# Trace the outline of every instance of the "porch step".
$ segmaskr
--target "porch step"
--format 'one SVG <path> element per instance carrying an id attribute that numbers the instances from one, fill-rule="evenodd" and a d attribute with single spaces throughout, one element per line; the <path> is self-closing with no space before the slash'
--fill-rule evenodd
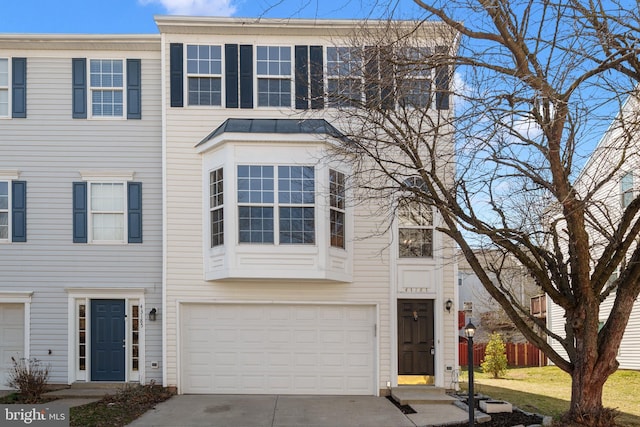
<path id="1" fill-rule="evenodd" d="M 67 387 L 45 393 L 44 395 L 61 399 L 76 398 L 101 398 L 108 394 L 112 395 L 116 393 L 120 390 L 125 387 L 125 383 L 112 383 L 108 382 L 90 383 L 83 383 L 79 382 Z"/>
<path id="2" fill-rule="evenodd" d="M 457 399 L 446 394 L 446 390 L 443 388 L 439 388 L 432 386 L 400 386 L 391 388 L 391 394 L 392 398 L 402 405 L 421 404 L 451 404 L 457 400 Z"/>

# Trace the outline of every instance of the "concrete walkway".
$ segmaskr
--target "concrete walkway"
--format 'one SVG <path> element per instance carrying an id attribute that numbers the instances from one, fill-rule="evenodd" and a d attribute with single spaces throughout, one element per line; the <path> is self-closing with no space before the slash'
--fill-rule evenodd
<path id="1" fill-rule="evenodd" d="M 415 414 L 405 415 L 386 398 L 370 396 L 308 396 L 262 395 L 178 395 L 158 405 L 130 424 L 139 427 L 166 426 L 200 427 L 204 426 L 239 427 L 408 427 L 438 425 L 467 420 L 467 413 L 451 404 L 417 405 L 427 407 Z"/>

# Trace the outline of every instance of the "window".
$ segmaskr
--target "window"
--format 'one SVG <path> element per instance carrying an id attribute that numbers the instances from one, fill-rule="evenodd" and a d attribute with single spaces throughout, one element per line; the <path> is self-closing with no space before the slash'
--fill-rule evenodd
<path id="1" fill-rule="evenodd" d="M 344 174 L 334 170 L 330 170 L 329 175 L 330 217 L 330 244 L 334 247 L 345 248 L 345 176 Z"/>
<path id="2" fill-rule="evenodd" d="M 315 175 L 313 166 L 248 166 L 240 165 L 238 169 L 239 243 L 311 244 L 315 244 Z"/>
<path id="3" fill-rule="evenodd" d="M 363 86 L 362 79 L 362 49 L 350 47 L 327 47 L 327 79 L 328 105 L 331 107 L 339 107 L 358 106 L 362 99 L 362 90 Z"/>
<path id="4" fill-rule="evenodd" d="M 132 304 L 131 307 L 131 371 L 139 371 L 140 355 L 140 341 L 141 313 L 140 306 L 136 304 Z"/>
<path id="5" fill-rule="evenodd" d="M 621 203 L 622 207 L 625 208 L 629 206 L 634 197 L 634 177 L 632 172 L 627 172 L 621 179 L 620 183 Z"/>
<path id="6" fill-rule="evenodd" d="M 0 242 L 27 242 L 27 237 L 26 208 L 27 186 L 25 181 L 7 180 L 0 180 Z M 0 174 L 0 179 L 4 178 Z M 3 176 L 8 178 L 8 175 Z"/>
<path id="7" fill-rule="evenodd" d="M 223 169 L 221 168 L 214 171 L 210 172 L 209 197 L 210 201 L 209 206 L 210 210 L 211 242 L 211 247 L 219 246 L 224 244 L 223 211 Z"/>
<path id="8" fill-rule="evenodd" d="M 124 106 L 123 95 L 124 79 L 123 60 L 92 59 L 90 62 L 90 85 L 91 95 L 92 115 L 96 117 L 123 117 Z"/>
<path id="9" fill-rule="evenodd" d="M 426 107 L 429 105 L 431 96 L 431 69 L 425 65 L 429 63 L 430 51 L 428 48 L 408 48 L 403 50 L 403 55 L 398 66 L 396 71 L 398 84 L 398 98 L 400 106 L 415 108 Z"/>
<path id="10" fill-rule="evenodd" d="M 86 370 L 87 353 L 86 355 L 87 345 L 87 340 L 86 342 L 87 334 L 86 304 L 81 302 L 78 306 L 78 368 L 81 372 Z"/>
<path id="11" fill-rule="evenodd" d="M 221 85 L 222 75 L 222 59 L 221 46 L 195 45 L 187 45 L 187 52 L 188 99 L 188 105 L 220 106 L 222 95 Z"/>
<path id="12" fill-rule="evenodd" d="M 0 58 L 0 117 L 9 117 L 9 60 L 6 58 Z"/>
<path id="13" fill-rule="evenodd" d="M 315 185 L 314 168 L 309 166 L 278 166 L 279 227 L 281 244 L 315 244 Z"/>
<path id="14" fill-rule="evenodd" d="M 90 196 L 89 200 L 90 224 L 92 235 L 93 242 L 125 242 L 125 203 L 126 199 L 125 194 L 125 187 L 124 183 L 90 183 Z"/>
<path id="15" fill-rule="evenodd" d="M 10 198 L 9 189 L 9 183 L 6 181 L 0 181 L 0 241 L 8 241 L 10 233 L 9 232 L 9 221 L 10 211 L 9 202 Z"/>
<path id="16" fill-rule="evenodd" d="M 433 210 L 429 207 L 409 201 L 402 201 L 398 209 L 399 235 L 399 254 L 400 258 L 433 257 Z"/>
<path id="17" fill-rule="evenodd" d="M 291 47 L 263 46 L 258 46 L 256 62 L 257 72 L 258 98 L 258 106 L 283 107 L 287 107 L 291 106 L 291 81 L 292 77 L 291 56 Z"/>

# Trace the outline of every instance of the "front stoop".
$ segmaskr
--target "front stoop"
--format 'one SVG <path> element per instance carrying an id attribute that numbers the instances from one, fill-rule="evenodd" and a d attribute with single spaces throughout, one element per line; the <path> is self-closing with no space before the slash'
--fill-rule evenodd
<path id="1" fill-rule="evenodd" d="M 432 386 L 400 386 L 391 388 L 391 395 L 393 399 L 402 405 L 423 404 L 451 404 L 458 400 L 457 399 L 446 394 L 446 390 L 443 388 L 439 388 Z"/>
<path id="2" fill-rule="evenodd" d="M 96 382 L 78 382 L 64 388 L 45 393 L 44 396 L 54 397 L 59 399 L 80 398 L 101 398 L 108 394 L 111 395 L 115 394 L 126 386 L 126 383 Z"/>

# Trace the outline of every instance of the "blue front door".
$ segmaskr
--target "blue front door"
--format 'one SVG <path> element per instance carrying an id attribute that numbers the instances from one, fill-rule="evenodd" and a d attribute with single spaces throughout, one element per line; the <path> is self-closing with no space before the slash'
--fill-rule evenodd
<path id="1" fill-rule="evenodd" d="M 91 301 L 91 381 L 125 381 L 125 300 L 95 299 Z"/>

